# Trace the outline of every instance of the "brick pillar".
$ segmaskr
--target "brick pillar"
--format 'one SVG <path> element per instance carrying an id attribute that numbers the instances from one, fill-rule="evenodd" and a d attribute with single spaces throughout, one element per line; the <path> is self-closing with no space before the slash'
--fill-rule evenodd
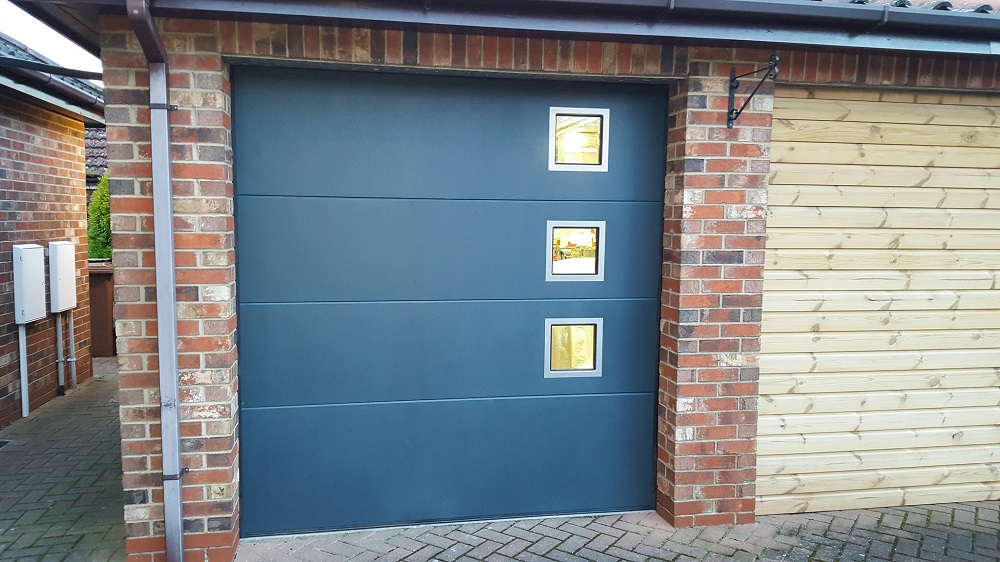
<path id="1" fill-rule="evenodd" d="M 235 324 L 235 267 L 228 74 L 220 56 L 218 22 L 169 20 L 160 23 L 165 45 L 171 46 L 170 66 L 171 102 L 180 108 L 171 113 L 181 403 L 182 465 L 191 470 L 183 479 L 184 523 L 187 560 L 232 560 L 238 538 L 238 465 Z M 127 547 L 130 562 L 159 560 L 164 550 L 155 302 L 147 64 L 125 18 L 107 17 L 102 19 L 102 58 L 104 66 L 115 273 L 115 313 L 121 369 L 119 376 Z"/>
<path id="2" fill-rule="evenodd" d="M 739 74 L 765 65 L 771 52 L 710 48 L 688 49 L 688 78 L 670 87 L 665 215 L 665 256 L 662 303 L 659 409 L 657 511 L 674 526 L 748 523 L 754 520 L 759 337 L 760 331 L 767 180 L 773 86 L 768 82 L 732 129 L 726 129 L 729 71 L 735 65 Z M 744 79 L 740 91 L 746 93 L 760 77 Z M 737 108 L 746 97 L 737 96 Z"/>

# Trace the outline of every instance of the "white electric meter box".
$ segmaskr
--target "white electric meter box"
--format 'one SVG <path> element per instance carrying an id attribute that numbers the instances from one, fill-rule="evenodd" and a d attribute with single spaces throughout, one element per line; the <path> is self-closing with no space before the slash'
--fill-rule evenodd
<path id="1" fill-rule="evenodd" d="M 66 311 L 76 307 L 77 301 L 75 243 L 67 241 L 49 242 L 49 273 L 51 308 L 53 313 Z"/>
<path id="2" fill-rule="evenodd" d="M 43 318 L 46 314 L 45 260 L 43 247 L 36 244 L 13 245 L 14 302 L 15 306 L 15 324 L 26 324 Z"/>

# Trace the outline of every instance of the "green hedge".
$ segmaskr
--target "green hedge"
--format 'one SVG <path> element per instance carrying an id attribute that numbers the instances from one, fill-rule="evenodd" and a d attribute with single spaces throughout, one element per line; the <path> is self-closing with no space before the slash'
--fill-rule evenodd
<path id="1" fill-rule="evenodd" d="M 94 259 L 110 259 L 112 255 L 110 220 L 110 199 L 108 177 L 106 172 L 101 178 L 88 208 L 88 257 Z"/>

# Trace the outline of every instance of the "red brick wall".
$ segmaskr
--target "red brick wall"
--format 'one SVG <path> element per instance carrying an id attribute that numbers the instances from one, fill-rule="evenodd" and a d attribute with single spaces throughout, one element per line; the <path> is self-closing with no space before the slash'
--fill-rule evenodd
<path id="1" fill-rule="evenodd" d="M 917 89 L 968 90 L 990 92 L 1000 88 L 1000 62 L 995 58 L 950 58 L 946 56 L 916 56 L 787 51 L 782 52 L 781 71 L 778 82 L 841 86 L 882 87 Z"/>
<path id="2" fill-rule="evenodd" d="M 14 320 L 12 250 L 14 244 L 35 243 L 46 247 L 49 241 L 69 240 L 77 244 L 77 307 L 74 312 L 77 344 L 78 382 L 91 377 L 88 274 L 87 269 L 87 226 L 85 181 L 83 123 L 32 105 L 23 100 L 0 93 L 0 428 L 21 418 L 18 330 Z M 27 343 L 30 409 L 34 410 L 56 396 L 57 384 L 55 316 L 50 315 L 27 326 Z M 67 389 L 71 383 L 68 363 L 65 369 Z M 68 334 L 64 328 L 65 352 L 68 355 Z"/>
<path id="3" fill-rule="evenodd" d="M 767 177 L 773 85 L 768 83 L 733 129 L 725 128 L 729 69 L 744 71 L 766 64 L 770 51 L 694 48 L 609 42 L 221 21 L 164 20 L 158 22 L 170 55 L 172 100 L 180 109 L 172 113 L 175 205 L 184 465 L 193 469 L 184 479 L 185 521 L 189 559 L 230 560 L 238 537 L 238 434 L 234 247 L 228 63 L 236 58 L 312 60 L 356 64 L 583 75 L 677 77 L 670 93 L 665 206 L 657 487 L 657 510 L 674 525 L 752 522 L 754 503 L 757 378 Z M 152 561 L 163 548 L 160 476 L 155 306 L 152 251 L 147 78 L 142 53 L 124 18 L 102 19 L 115 254 L 117 339 L 124 369 L 120 378 L 128 547 L 131 561 Z M 896 68 L 883 59 L 840 57 L 842 83 L 869 83 L 875 66 Z M 827 58 L 787 52 L 783 67 L 796 81 L 827 79 L 826 71 L 809 70 Z M 746 78 L 743 94 L 756 83 Z"/>

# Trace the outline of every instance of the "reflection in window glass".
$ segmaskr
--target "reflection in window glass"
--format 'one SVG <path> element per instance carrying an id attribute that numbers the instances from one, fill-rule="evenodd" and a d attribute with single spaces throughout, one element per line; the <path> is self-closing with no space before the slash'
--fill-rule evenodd
<path id="1" fill-rule="evenodd" d="M 550 337 L 550 371 L 562 371 L 595 370 L 596 344 L 596 325 L 591 324 L 583 325 L 552 325 Z"/>
<path id="2" fill-rule="evenodd" d="M 600 165 L 602 158 L 602 150 L 601 143 L 602 137 L 603 117 L 598 115 L 578 115 L 556 114 L 555 147 L 555 164 Z"/>
<path id="3" fill-rule="evenodd" d="M 552 275 L 594 275 L 598 273 L 598 252 L 599 228 L 577 228 L 555 227 L 552 233 Z"/>

